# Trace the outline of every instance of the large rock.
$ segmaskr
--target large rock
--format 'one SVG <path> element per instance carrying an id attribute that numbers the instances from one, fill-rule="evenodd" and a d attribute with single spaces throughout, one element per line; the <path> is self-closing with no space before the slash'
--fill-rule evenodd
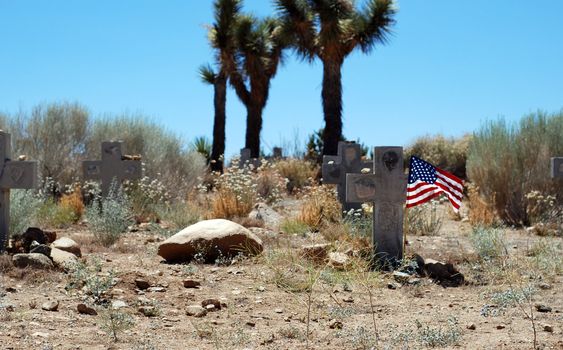
<path id="1" fill-rule="evenodd" d="M 248 216 L 249 218 L 263 221 L 266 227 L 273 229 L 278 229 L 282 220 L 282 216 L 266 204 L 264 203 L 259 203 L 255 205 L 254 209 L 250 212 Z"/>
<path id="2" fill-rule="evenodd" d="M 55 264 L 57 266 L 64 269 L 68 269 L 78 263 L 78 258 L 73 254 L 69 252 L 58 249 L 53 247 L 51 250 L 51 258 Z"/>
<path id="3" fill-rule="evenodd" d="M 42 254 L 38 253 L 30 253 L 26 254 L 25 253 L 21 254 L 15 254 L 13 257 L 13 263 L 15 267 L 24 268 L 29 267 L 43 269 L 52 269 L 54 266 L 52 261 L 46 256 Z"/>
<path id="4" fill-rule="evenodd" d="M 199 222 L 184 229 L 161 243 L 158 249 L 158 255 L 170 262 L 182 262 L 189 261 L 195 258 L 201 259 L 206 262 L 215 262 L 217 258 L 224 257 L 233 257 L 240 253 L 248 255 L 253 255 L 261 253 L 263 249 L 261 240 L 247 229 L 240 225 L 231 221 L 222 219 L 214 219 Z"/>
<path id="5" fill-rule="evenodd" d="M 58 249 L 71 253 L 78 257 L 81 257 L 81 250 L 79 245 L 73 240 L 67 237 L 62 237 L 53 242 L 51 246 Z"/>

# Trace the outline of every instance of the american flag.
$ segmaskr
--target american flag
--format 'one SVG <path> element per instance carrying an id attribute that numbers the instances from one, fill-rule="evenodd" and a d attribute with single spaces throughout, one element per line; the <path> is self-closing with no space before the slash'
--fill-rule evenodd
<path id="1" fill-rule="evenodd" d="M 410 160 L 408 184 L 407 189 L 407 207 L 412 207 L 428 201 L 438 196 L 443 193 L 447 196 L 455 212 L 458 212 L 461 204 L 463 188 L 462 180 L 450 173 L 438 168 L 427 162 L 419 158 L 412 156 Z"/>

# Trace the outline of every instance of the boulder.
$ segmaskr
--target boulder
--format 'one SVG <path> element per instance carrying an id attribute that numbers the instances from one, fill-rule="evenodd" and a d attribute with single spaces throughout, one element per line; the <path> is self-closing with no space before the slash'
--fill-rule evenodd
<path id="1" fill-rule="evenodd" d="M 249 218 L 263 221 L 265 226 L 271 229 L 277 230 L 282 220 L 282 216 L 266 204 L 264 203 L 257 203 L 252 211 L 248 215 Z"/>
<path id="2" fill-rule="evenodd" d="M 15 254 L 12 259 L 14 266 L 20 268 L 24 268 L 29 267 L 41 269 L 52 269 L 54 266 L 52 261 L 46 256 L 42 254 L 38 253 L 29 253 L 27 254 L 24 253 L 20 254 Z"/>
<path id="3" fill-rule="evenodd" d="M 58 249 L 71 253 L 78 257 L 81 257 L 81 250 L 79 245 L 73 240 L 67 237 L 61 237 L 52 243 L 51 246 Z"/>
<path id="4" fill-rule="evenodd" d="M 42 254 L 48 257 L 50 257 L 51 253 L 51 248 L 48 246 L 44 244 L 39 244 L 35 246 L 34 245 L 32 249 L 31 247 L 30 253 L 37 253 Z"/>
<path id="5" fill-rule="evenodd" d="M 74 265 L 78 263 L 78 258 L 73 254 L 66 251 L 61 250 L 57 248 L 51 248 L 51 258 L 56 266 L 65 269 L 71 268 Z"/>
<path id="6" fill-rule="evenodd" d="M 169 262 L 183 262 L 190 261 L 195 258 L 201 259 L 206 262 L 215 262 L 218 257 L 233 257 L 240 253 L 248 255 L 253 255 L 261 253 L 263 249 L 261 240 L 247 229 L 240 225 L 231 221 L 223 219 L 214 219 L 212 220 L 205 220 L 189 226 L 166 240 L 159 245 L 158 254 Z"/>

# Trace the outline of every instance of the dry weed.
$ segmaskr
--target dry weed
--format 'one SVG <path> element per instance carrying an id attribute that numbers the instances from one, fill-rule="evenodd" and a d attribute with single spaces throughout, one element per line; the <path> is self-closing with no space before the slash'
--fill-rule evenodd
<path id="1" fill-rule="evenodd" d="M 487 226 L 497 226 L 499 222 L 498 216 L 496 214 L 494 208 L 490 203 L 494 203 L 494 200 L 488 201 L 483 198 L 479 193 L 479 190 L 477 186 L 471 184 L 467 184 L 466 187 L 468 192 L 469 222 L 474 226 L 478 225 Z"/>
<path id="2" fill-rule="evenodd" d="M 80 186 L 76 186 L 76 187 L 72 193 L 63 195 L 60 200 L 59 205 L 61 207 L 72 212 L 74 216 L 75 221 L 73 222 L 78 222 L 82 217 L 84 213 L 85 207 L 82 198 Z"/>
<path id="3" fill-rule="evenodd" d="M 334 189 L 325 185 L 309 187 L 308 191 L 303 198 L 303 203 L 298 219 L 308 225 L 311 229 L 318 230 L 325 225 L 332 224 L 340 222 L 342 216 L 340 203 L 337 200 L 336 194 Z"/>
<path id="4" fill-rule="evenodd" d="M 313 180 L 318 171 L 318 166 L 308 161 L 299 159 L 285 159 L 277 162 L 275 166 L 281 176 L 287 180 L 286 188 L 288 193 L 294 193 L 297 191 L 313 184 L 314 180 Z"/>

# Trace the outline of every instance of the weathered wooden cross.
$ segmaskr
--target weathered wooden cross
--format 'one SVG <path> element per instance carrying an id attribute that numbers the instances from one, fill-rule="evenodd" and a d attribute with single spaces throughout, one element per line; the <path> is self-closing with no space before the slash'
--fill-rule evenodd
<path id="1" fill-rule="evenodd" d="M 261 163 L 260 159 L 256 158 L 251 158 L 251 150 L 248 148 L 244 148 L 240 150 L 239 169 L 243 169 L 245 167 L 249 167 L 247 166 L 252 165 L 254 169 L 258 168 L 261 164 Z"/>
<path id="2" fill-rule="evenodd" d="M 124 180 L 129 180 L 140 179 L 142 176 L 142 165 L 139 157 L 124 156 L 122 153 L 122 146 L 123 142 L 119 141 L 107 141 L 102 143 L 101 149 L 102 161 L 83 161 L 83 168 L 84 178 L 90 180 L 101 180 L 102 195 L 107 196 L 110 190 L 113 181 L 120 183 Z"/>
<path id="3" fill-rule="evenodd" d="M 362 161 L 361 156 L 361 147 L 358 143 L 339 142 L 338 147 L 338 154 L 335 156 L 323 156 L 322 175 L 322 182 L 325 184 L 337 184 L 338 197 L 342 206 L 342 210 L 347 213 L 352 209 L 360 209 L 362 204 L 354 203 L 350 203 L 346 201 L 346 175 L 350 173 L 361 173 L 362 169 L 367 168 L 373 170 L 373 162 Z"/>
<path id="4" fill-rule="evenodd" d="M 373 232 L 374 258 L 379 265 L 386 267 L 395 267 L 403 257 L 403 209 L 406 199 L 407 175 L 404 174 L 403 163 L 403 147 L 374 147 L 373 174 L 346 174 L 346 198 L 348 202 L 357 203 L 373 202 Z"/>
<path id="5" fill-rule="evenodd" d="M 554 178 L 558 178 L 563 179 L 563 157 L 554 157 L 552 158 L 551 159 L 551 177 Z"/>
<path id="6" fill-rule="evenodd" d="M 38 161 L 13 161 L 10 159 L 11 155 L 11 138 L 10 134 L 0 130 L 0 252 L 3 252 L 7 244 L 9 236 L 10 202 L 10 189 L 27 189 L 36 188 L 38 183 Z"/>

